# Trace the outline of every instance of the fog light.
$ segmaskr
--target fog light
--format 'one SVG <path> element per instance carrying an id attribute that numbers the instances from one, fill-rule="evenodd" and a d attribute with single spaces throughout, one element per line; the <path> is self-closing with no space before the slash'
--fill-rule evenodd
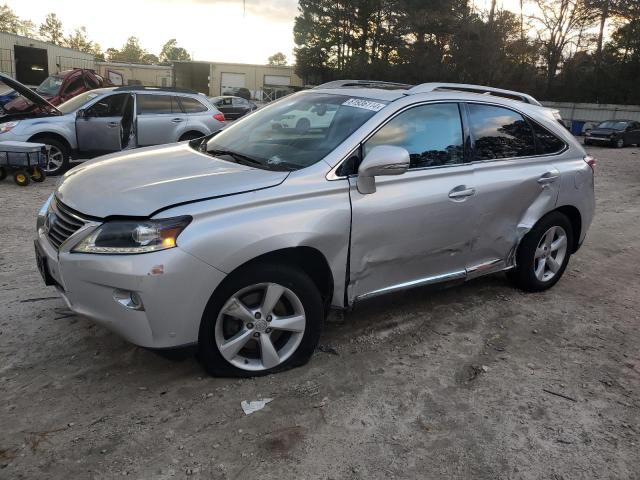
<path id="1" fill-rule="evenodd" d="M 141 299 L 139 295 L 135 292 L 118 289 L 114 289 L 113 296 L 114 300 L 126 308 L 134 310 L 143 311 L 144 307 Z"/>

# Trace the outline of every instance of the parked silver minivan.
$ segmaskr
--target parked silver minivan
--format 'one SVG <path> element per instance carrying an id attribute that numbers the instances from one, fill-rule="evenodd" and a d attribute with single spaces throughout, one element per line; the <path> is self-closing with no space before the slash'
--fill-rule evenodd
<path id="1" fill-rule="evenodd" d="M 347 309 L 368 298 L 413 287 L 506 271 L 516 286 L 530 292 L 548 289 L 561 278 L 570 258 L 584 241 L 594 213 L 594 162 L 551 112 L 526 95 L 482 87 L 430 84 L 415 86 L 350 81 L 334 83 L 286 97 L 242 119 L 218 133 L 186 143 L 128 151 L 92 160 L 68 172 L 38 215 L 36 249 L 38 265 L 47 284 L 55 285 L 73 311 L 93 319 L 137 345 L 157 349 L 196 345 L 205 368 L 213 375 L 254 376 L 303 364 L 313 355 L 328 308 Z M 331 111 L 331 122 L 311 122 L 312 128 L 272 129 L 273 121 L 300 110 L 322 117 Z"/>
<path id="2" fill-rule="evenodd" d="M 49 162 L 44 169 L 48 175 L 60 174 L 68 169 L 71 154 L 76 158 L 85 158 L 133 148 L 170 143 L 198 138 L 219 130 L 224 126 L 224 115 L 211 104 L 206 96 L 190 90 L 134 86 L 101 88 L 85 92 L 56 107 L 50 104 L 38 94 L 10 77 L 0 74 L 0 141 L 11 140 L 43 143 L 50 146 Z M 1 99 L 5 96 L 13 100 L 16 95 L 21 95 L 25 101 L 2 104 Z M 10 109 L 15 104 L 20 105 L 20 110 Z"/>

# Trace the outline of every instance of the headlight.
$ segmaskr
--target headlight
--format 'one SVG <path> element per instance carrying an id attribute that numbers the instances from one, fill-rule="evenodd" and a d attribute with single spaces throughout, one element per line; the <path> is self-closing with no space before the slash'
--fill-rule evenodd
<path id="1" fill-rule="evenodd" d="M 0 134 L 9 132 L 19 124 L 19 121 L 9 121 L 11 122 L 7 122 L 0 124 Z"/>
<path id="2" fill-rule="evenodd" d="M 48 198 L 39 211 L 37 217 L 37 231 L 39 232 L 44 225 L 47 214 L 51 203 L 54 197 L 54 192 Z"/>
<path id="3" fill-rule="evenodd" d="M 139 254 L 172 248 L 177 245 L 177 238 L 190 222 L 192 218 L 188 216 L 182 216 L 168 219 L 139 221 L 110 221 L 100 226 L 79 243 L 72 251 L 79 253 L 114 254 Z"/>

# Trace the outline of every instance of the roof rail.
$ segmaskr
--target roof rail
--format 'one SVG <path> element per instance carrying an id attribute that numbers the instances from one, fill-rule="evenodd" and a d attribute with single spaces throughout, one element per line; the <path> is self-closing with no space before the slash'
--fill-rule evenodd
<path id="1" fill-rule="evenodd" d="M 346 88 L 350 87 L 371 88 L 394 89 L 408 89 L 412 87 L 412 85 L 400 83 L 371 80 L 336 80 L 319 85 L 313 88 Z"/>
<path id="2" fill-rule="evenodd" d="M 541 106 L 540 102 L 533 97 L 525 93 L 471 84 L 445 83 L 424 83 L 411 88 L 408 93 L 410 94 L 423 93 L 437 91 L 455 91 L 473 93 L 496 96 L 519 101 L 539 106 Z"/>
<path id="3" fill-rule="evenodd" d="M 164 91 L 181 93 L 200 94 L 197 91 L 189 89 L 177 87 L 162 87 L 154 86 L 132 85 L 127 86 L 120 86 L 114 89 L 116 91 Z"/>

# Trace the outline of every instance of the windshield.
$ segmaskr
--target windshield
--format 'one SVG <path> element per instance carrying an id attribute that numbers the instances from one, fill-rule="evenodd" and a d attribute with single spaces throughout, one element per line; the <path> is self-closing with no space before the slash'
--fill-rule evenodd
<path id="1" fill-rule="evenodd" d="M 64 114 L 72 113 L 76 110 L 81 108 L 87 103 L 91 100 L 99 96 L 99 94 L 92 91 L 88 91 L 90 92 L 85 92 L 63 103 L 56 108 Z"/>
<path id="2" fill-rule="evenodd" d="M 300 93 L 285 98 L 248 116 L 237 124 L 223 130 L 208 141 L 205 150 L 212 155 L 266 169 L 281 170 L 297 170 L 315 164 L 332 151 L 358 128 L 378 111 L 385 107 L 388 102 L 338 95 L 314 93 Z"/>
<path id="3" fill-rule="evenodd" d="M 627 127 L 628 123 L 627 122 L 605 121 L 598 125 L 597 129 L 598 128 L 606 129 L 623 130 Z"/>
<path id="4" fill-rule="evenodd" d="M 36 92 L 41 95 L 50 96 L 54 96 L 58 94 L 62 85 L 63 81 L 63 77 L 55 76 L 51 76 L 46 79 L 37 87 Z"/>

